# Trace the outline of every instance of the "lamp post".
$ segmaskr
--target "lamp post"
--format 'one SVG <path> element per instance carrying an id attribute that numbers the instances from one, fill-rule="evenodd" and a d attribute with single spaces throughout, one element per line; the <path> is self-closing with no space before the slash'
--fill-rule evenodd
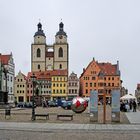
<path id="1" fill-rule="evenodd" d="M 4 67 L 3 65 L 3 71 L 5 78 L 5 88 L 4 101 L 5 105 L 8 101 L 8 96 L 7 83 L 7 75 L 8 71 L 7 67 Z"/>
<path id="2" fill-rule="evenodd" d="M 104 103 L 103 108 L 103 122 L 105 125 L 106 121 L 106 93 L 104 89 L 103 98 L 103 105 Z"/>
<path id="3" fill-rule="evenodd" d="M 32 76 L 31 76 L 33 88 L 33 92 L 32 101 L 33 106 L 32 104 L 32 121 L 36 120 L 35 119 L 35 105 L 34 107 L 35 100 L 34 93 L 35 95 L 34 87 L 35 89 L 36 77 L 34 73 L 33 74 Z"/>

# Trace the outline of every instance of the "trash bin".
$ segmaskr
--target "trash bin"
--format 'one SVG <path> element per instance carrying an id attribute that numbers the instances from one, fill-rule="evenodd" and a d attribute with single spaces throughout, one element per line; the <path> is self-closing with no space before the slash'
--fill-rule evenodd
<path id="1" fill-rule="evenodd" d="M 6 117 L 7 116 L 11 116 L 11 111 L 10 107 L 7 107 L 5 110 L 5 119 Z"/>

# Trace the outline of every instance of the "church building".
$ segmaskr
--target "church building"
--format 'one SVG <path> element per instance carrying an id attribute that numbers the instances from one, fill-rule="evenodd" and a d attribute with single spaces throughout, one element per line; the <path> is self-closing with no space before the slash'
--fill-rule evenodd
<path id="1" fill-rule="evenodd" d="M 46 37 L 45 34 L 42 29 L 42 25 L 40 22 L 37 26 L 37 31 L 34 36 L 34 41 L 32 45 L 31 46 L 31 71 L 34 72 L 44 71 L 53 70 L 68 70 L 69 59 L 68 57 L 69 51 L 69 47 L 67 41 L 67 35 L 64 31 L 64 24 L 61 22 L 59 25 L 59 30 L 56 34 L 55 37 L 55 41 L 53 45 L 47 45 L 46 41 Z"/>

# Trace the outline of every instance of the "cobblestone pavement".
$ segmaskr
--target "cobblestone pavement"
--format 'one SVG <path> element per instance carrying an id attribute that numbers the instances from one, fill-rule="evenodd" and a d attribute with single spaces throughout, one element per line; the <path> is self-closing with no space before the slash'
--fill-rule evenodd
<path id="1" fill-rule="evenodd" d="M 84 112 L 80 114 L 77 114 L 75 113 L 71 110 L 65 110 L 60 107 L 48 108 L 37 107 L 35 110 L 36 113 L 44 113 L 48 112 L 50 115 L 49 120 L 46 120 L 45 117 L 36 117 L 38 118 L 34 121 L 36 122 L 41 122 L 39 123 L 44 122 L 55 123 L 71 123 L 84 124 L 91 123 L 90 120 L 89 116 L 88 109 Z M 5 120 L 5 110 L 0 109 L 0 122 L 6 121 L 7 122 L 32 122 L 31 119 L 32 109 L 24 109 L 12 108 L 11 113 L 11 117 L 7 116 Z M 70 120 L 70 118 L 63 118 L 59 120 L 57 120 L 57 114 L 59 113 L 72 113 L 74 116 L 73 120 Z M 129 121 L 126 116 L 124 112 L 121 112 L 120 119 L 120 123 L 123 124 L 129 124 Z M 111 110 L 110 106 L 107 106 L 106 119 L 106 123 L 110 124 L 111 122 Z M 102 106 L 99 106 L 99 110 L 98 114 L 99 118 L 98 119 L 98 123 L 103 123 L 103 111 Z"/>
<path id="2" fill-rule="evenodd" d="M 52 140 L 139 140 L 140 135 L 140 131 L 123 131 L 123 130 L 118 132 L 118 131 L 83 131 L 65 131 L 67 130 L 61 131 L 46 131 L 48 132 L 41 131 L 43 132 L 37 131 L 27 131 L 9 130 L 0 130 L 0 140 L 14 140 L 18 139 L 19 140 Z"/>
<path id="3" fill-rule="evenodd" d="M 99 109 L 99 114 L 98 112 L 99 118 L 98 123 L 94 124 L 89 121 L 89 115 L 88 110 L 87 110 L 81 114 L 76 114 L 74 113 L 70 110 L 65 110 L 61 108 L 41 108 L 43 107 L 36 108 L 36 113 L 43 113 L 47 112 L 51 115 L 49 121 L 44 118 L 39 118 L 35 121 L 33 122 L 31 121 L 31 117 L 32 109 L 21 109 L 13 108 L 11 111 L 11 117 L 7 117 L 5 120 L 5 112 L 4 110 L 0 110 L 0 140 L 16 140 L 14 139 L 23 140 L 45 140 L 43 139 L 52 140 L 113 140 L 139 140 L 140 134 L 140 124 L 129 124 L 129 122 L 124 112 L 121 112 L 121 122 L 116 124 L 117 123 L 113 124 L 112 125 L 110 115 L 111 117 L 111 110 L 110 106 L 107 106 L 107 114 L 106 112 L 107 123 L 105 124 L 101 124 L 103 121 L 103 113 L 102 106 L 100 106 Z M 56 117 L 57 113 L 73 113 L 74 117 L 72 121 L 66 118 L 66 119 L 57 120 Z"/>

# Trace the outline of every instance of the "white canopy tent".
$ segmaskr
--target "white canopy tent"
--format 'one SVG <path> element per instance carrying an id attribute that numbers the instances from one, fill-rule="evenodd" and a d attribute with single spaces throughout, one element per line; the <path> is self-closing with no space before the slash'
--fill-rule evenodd
<path id="1" fill-rule="evenodd" d="M 127 94 L 123 96 L 119 99 L 122 100 L 129 100 L 127 101 L 131 100 L 134 100 L 135 99 L 136 101 L 136 97 L 131 94 Z"/>

